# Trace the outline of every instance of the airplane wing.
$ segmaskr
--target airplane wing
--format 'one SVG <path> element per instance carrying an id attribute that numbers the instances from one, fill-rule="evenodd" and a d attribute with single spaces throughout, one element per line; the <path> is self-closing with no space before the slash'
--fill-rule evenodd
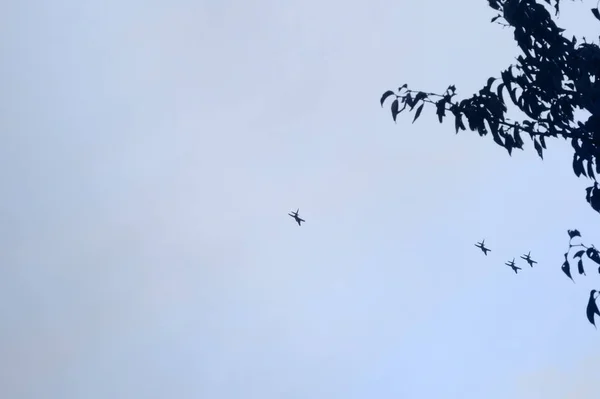
<path id="1" fill-rule="evenodd" d="M 297 218 L 300 220 L 298 221 L 305 222 L 305 220 L 300 218 Z"/>

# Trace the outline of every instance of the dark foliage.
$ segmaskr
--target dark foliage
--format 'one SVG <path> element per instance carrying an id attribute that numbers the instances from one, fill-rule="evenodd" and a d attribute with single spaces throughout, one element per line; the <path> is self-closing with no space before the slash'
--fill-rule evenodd
<path id="1" fill-rule="evenodd" d="M 597 305 L 596 301 L 598 297 L 596 296 L 597 290 L 591 290 L 589 298 L 587 307 L 586 312 L 587 317 L 590 323 L 596 327 L 595 321 L 595 317 L 596 315 L 600 316 L 600 310 Z"/>
<path id="2" fill-rule="evenodd" d="M 581 243 L 577 244 L 572 243 L 576 239 L 581 239 L 581 233 L 577 230 L 568 230 L 569 238 L 569 246 L 564 255 L 565 260 L 563 266 L 563 271 L 568 277 L 572 279 L 571 272 L 571 265 L 569 261 L 569 256 L 575 248 L 575 252 L 572 254 L 571 261 L 577 261 L 578 275 L 586 275 L 583 263 L 584 255 L 598 266 L 600 266 L 600 254 L 598 250 L 593 245 L 587 246 Z M 600 273 L 600 267 L 598 269 L 598 273 Z"/>
<path id="3" fill-rule="evenodd" d="M 569 278 L 574 282 L 571 272 L 571 262 L 576 262 L 577 266 L 577 273 L 580 275 L 586 276 L 584 265 L 584 259 L 586 264 L 592 263 L 593 267 L 598 267 L 598 273 L 600 273 L 600 252 L 592 245 L 585 245 L 581 242 L 581 233 L 576 229 L 574 230 L 568 230 L 569 240 L 569 245 L 567 250 L 564 254 L 564 262 L 561 268 L 568 278 Z M 595 326 L 595 322 L 594 317 L 596 314 L 600 316 L 596 302 L 597 296 L 595 296 L 597 290 L 591 290 L 586 312 L 588 320 Z M 578 243 L 574 243 L 575 240 L 580 242 Z"/>
<path id="4" fill-rule="evenodd" d="M 413 123 L 418 119 L 426 102 L 433 104 L 440 124 L 448 116 L 453 117 L 456 133 L 467 129 L 478 132 L 480 136 L 486 136 L 490 133 L 495 143 L 505 148 L 511 156 L 514 149 L 524 149 L 524 135 L 529 136 L 536 152 L 542 160 L 548 140 L 560 137 L 571 142 L 573 149 L 573 170 L 577 177 L 583 176 L 593 181 L 593 185 L 586 189 L 586 200 L 595 211 L 600 212 L 600 188 L 597 178 L 600 173 L 600 47 L 583 39 L 580 44 L 574 36 L 571 40 L 563 36 L 564 29 L 557 27 L 548 8 L 535 0 L 488 0 L 489 5 L 497 14 L 491 21 L 513 29 L 515 40 L 522 54 L 516 58 L 517 63 L 500 72 L 500 77 L 490 77 L 480 92 L 462 101 L 455 100 L 456 88 L 453 84 L 442 94 L 411 90 L 404 84 L 395 92 L 391 90 L 385 92 L 380 99 L 382 107 L 388 98 L 393 98 L 390 111 L 395 122 L 402 111 L 416 109 Z M 525 118 L 519 121 L 507 119 L 506 95 L 524 114 Z M 585 110 L 589 115 L 586 121 L 576 120 L 574 114 L 576 110 Z M 559 15 L 560 0 L 544 0 Z M 591 15 L 600 21 L 600 12 L 594 7 Z"/>
<path id="5" fill-rule="evenodd" d="M 393 99 L 390 106 L 394 122 L 404 110 L 415 111 L 413 123 L 420 117 L 426 103 L 434 105 L 437 118 L 441 124 L 447 116 L 453 118 L 455 132 L 468 129 L 477 132 L 481 136 L 491 135 L 494 142 L 507 150 L 510 156 L 515 149 L 524 149 L 524 137 L 528 136 L 541 160 L 550 139 L 560 138 L 570 141 L 573 149 L 573 171 L 577 177 L 585 176 L 594 183 L 586 189 L 586 201 L 595 211 L 600 213 L 600 187 L 598 177 L 600 173 L 600 47 L 596 44 L 563 36 L 564 30 L 557 26 L 548 7 L 552 7 L 556 17 L 560 10 L 560 0 L 543 0 L 547 4 L 534 0 L 488 0 L 489 5 L 496 13 L 491 22 L 511 28 L 521 54 L 517 56 L 515 64 L 500 72 L 500 76 L 489 78 L 484 87 L 471 97 L 463 100 L 456 100 L 456 87 L 452 84 L 441 94 L 412 90 L 405 83 L 396 91 L 389 90 L 382 94 L 380 101 L 382 108 L 387 99 Z M 586 276 L 586 267 L 600 266 L 600 252 L 593 246 L 573 242 L 582 240 L 579 230 L 569 230 L 569 244 L 561 268 L 565 275 L 575 283 L 574 275 Z M 600 292 L 591 290 L 587 307 L 587 319 L 595 325 L 594 316 L 600 315 L 596 301 Z M 507 117 L 507 99 L 523 113 L 521 120 L 512 120 Z M 591 10 L 591 16 L 600 22 L 600 12 L 597 7 Z M 586 111 L 585 121 L 575 118 L 576 111 Z"/>

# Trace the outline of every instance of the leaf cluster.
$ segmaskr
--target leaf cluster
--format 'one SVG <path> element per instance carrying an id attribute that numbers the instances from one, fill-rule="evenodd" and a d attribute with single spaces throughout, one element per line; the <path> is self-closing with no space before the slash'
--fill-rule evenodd
<path id="1" fill-rule="evenodd" d="M 571 271 L 571 264 L 569 261 L 569 256 L 574 249 L 575 251 L 571 259 L 572 262 L 577 262 L 577 268 L 578 274 L 586 276 L 586 273 L 584 267 L 584 256 L 598 265 L 598 272 L 600 275 L 600 252 L 593 245 L 587 246 L 581 243 L 577 244 L 573 244 L 573 240 L 577 238 L 581 239 L 581 233 L 577 229 L 573 230 L 568 230 L 569 240 L 569 246 L 567 250 L 564 254 L 564 262 L 561 267 L 562 271 L 574 282 Z"/>
<path id="2" fill-rule="evenodd" d="M 490 134 L 496 144 L 506 149 L 510 156 L 515 149 L 524 149 L 524 136 L 529 136 L 535 150 L 542 160 L 549 139 L 560 138 L 570 141 L 573 149 L 573 170 L 577 177 L 583 176 L 593 181 L 593 185 L 586 189 L 586 200 L 595 211 L 600 212 L 600 189 L 598 177 L 600 173 L 600 47 L 583 39 L 581 43 L 575 37 L 568 39 L 563 35 L 564 29 L 558 27 L 547 7 L 534 0 L 488 0 L 489 5 L 497 14 L 491 21 L 513 29 L 515 40 L 521 53 L 516 59 L 516 63 L 501 71 L 499 77 L 490 77 L 484 87 L 471 97 L 460 101 L 454 100 L 457 88 L 451 84 L 442 95 L 412 90 L 405 83 L 397 91 L 387 90 L 379 100 L 382 106 L 389 98 L 393 98 L 390 108 L 394 122 L 404 110 L 415 111 L 413 123 L 419 118 L 426 103 L 433 104 L 440 124 L 448 116 L 453 117 L 456 132 L 469 129 L 484 137 Z M 507 117 L 507 98 L 526 116 L 521 120 L 512 120 Z M 575 120 L 575 113 L 579 110 L 585 110 L 589 116 L 586 120 Z M 560 0 L 544 0 L 549 5 L 553 5 L 558 16 Z M 591 13 L 600 21 L 600 13 L 596 7 Z"/>
<path id="3" fill-rule="evenodd" d="M 571 263 L 569 260 L 570 253 L 574 251 L 571 261 L 577 263 L 577 270 L 579 275 L 587 276 L 584 267 L 584 259 L 590 260 L 596 264 L 597 266 L 600 265 L 600 252 L 593 245 L 587 246 L 581 243 L 577 244 L 573 244 L 573 240 L 582 238 L 580 232 L 576 229 L 573 230 L 568 230 L 569 240 L 569 245 L 567 250 L 564 254 L 564 261 L 561 268 L 564 274 L 574 282 L 571 271 Z M 596 315 L 600 315 L 600 311 L 598 308 L 595 295 L 598 291 L 596 290 L 591 290 L 586 311 L 587 317 L 590 323 L 596 326 L 594 316 Z M 597 271 L 600 273 L 600 266 Z"/>

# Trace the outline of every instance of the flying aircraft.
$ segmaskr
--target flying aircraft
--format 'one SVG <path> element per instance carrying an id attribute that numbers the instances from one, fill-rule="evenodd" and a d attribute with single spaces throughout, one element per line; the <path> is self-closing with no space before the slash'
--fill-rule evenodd
<path id="1" fill-rule="evenodd" d="M 296 212 L 288 213 L 289 216 L 293 217 L 298 224 L 300 226 L 301 226 L 301 222 L 305 222 L 306 221 L 302 219 L 298 216 L 299 208 L 298 208 Z"/>
<path id="2" fill-rule="evenodd" d="M 509 262 L 508 262 L 504 264 L 512 268 L 516 275 L 517 273 L 518 275 L 518 270 L 521 270 L 521 268 L 516 266 L 514 262 L 515 262 L 515 258 L 513 258 L 513 260 Z"/>
<path id="3" fill-rule="evenodd" d="M 486 256 L 487 256 L 487 252 L 491 252 L 491 250 L 485 247 L 484 242 L 485 244 L 485 240 L 481 241 L 483 242 L 478 242 L 475 246 L 481 249 Z"/>
<path id="4" fill-rule="evenodd" d="M 595 314 L 600 316 L 600 311 L 596 303 L 596 299 L 599 298 L 594 295 L 599 291 L 595 290 L 591 290 L 589 300 L 586 311 L 588 320 L 592 324 L 596 327 L 594 318 Z"/>
<path id="5" fill-rule="evenodd" d="M 529 251 L 527 255 L 522 255 L 521 258 L 527 261 L 527 263 L 531 266 L 529 267 L 533 267 L 533 264 L 537 263 L 536 261 L 532 260 L 530 256 L 530 252 Z"/>

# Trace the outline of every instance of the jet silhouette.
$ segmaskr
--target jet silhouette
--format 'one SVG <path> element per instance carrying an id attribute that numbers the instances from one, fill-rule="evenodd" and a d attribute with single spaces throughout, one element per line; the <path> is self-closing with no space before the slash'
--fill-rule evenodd
<path id="1" fill-rule="evenodd" d="M 597 327 L 595 324 L 594 316 L 596 315 L 600 316 L 600 311 L 596 302 L 597 297 L 595 297 L 595 294 L 599 291 L 595 290 L 591 290 L 589 300 L 586 311 L 587 317 L 590 323 L 594 325 L 597 329 Z"/>
<path id="2" fill-rule="evenodd" d="M 481 241 L 483 242 L 478 242 L 475 246 L 481 249 L 486 256 L 487 256 L 487 252 L 491 252 L 491 250 L 485 247 L 484 242 L 485 244 L 485 240 Z"/>
<path id="3" fill-rule="evenodd" d="M 299 208 L 298 208 L 296 212 L 288 213 L 289 216 L 293 217 L 298 224 L 300 226 L 301 226 L 301 222 L 305 222 L 306 221 L 302 219 L 298 216 Z"/>
<path id="4" fill-rule="evenodd" d="M 515 258 L 513 258 L 513 260 L 509 262 L 508 262 L 504 264 L 512 268 L 516 275 L 517 273 L 518 275 L 518 270 L 521 270 L 521 268 L 516 266 L 514 262 L 515 262 Z"/>
<path id="5" fill-rule="evenodd" d="M 532 260 L 530 256 L 530 252 L 529 251 L 527 255 L 522 255 L 521 258 L 527 261 L 527 263 L 531 266 L 529 267 L 533 267 L 533 264 L 537 263 L 536 261 Z"/>

